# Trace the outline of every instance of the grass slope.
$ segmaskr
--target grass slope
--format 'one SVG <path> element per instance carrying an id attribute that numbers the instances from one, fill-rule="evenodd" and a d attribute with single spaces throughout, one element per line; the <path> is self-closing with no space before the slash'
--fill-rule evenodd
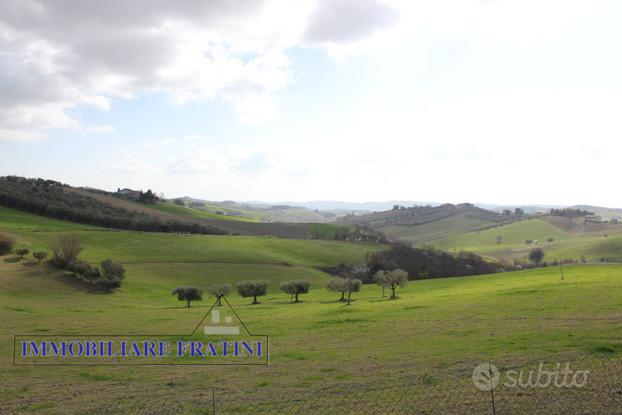
<path id="1" fill-rule="evenodd" d="M 531 219 L 480 231 L 464 233 L 447 237 L 431 242 L 436 248 L 452 251 L 459 251 L 464 250 L 504 259 L 526 258 L 530 250 L 537 246 L 544 249 L 547 260 L 571 258 L 579 260 L 582 256 L 591 261 L 598 261 L 602 258 L 607 258 L 618 261 L 622 261 L 622 252 L 619 248 L 622 244 L 622 225 L 598 224 L 586 226 L 579 222 L 575 224 L 569 224 L 566 218 L 546 218 Z M 532 245 L 525 244 L 526 240 L 538 241 Z M 501 243 L 497 243 L 497 237 L 501 237 Z"/>
<path id="2" fill-rule="evenodd" d="M 409 374 L 440 385 L 445 377 L 463 378 L 469 383 L 473 366 L 491 360 L 503 367 L 517 367 L 542 359 L 573 359 L 594 356 L 621 356 L 622 342 L 619 325 L 622 320 L 622 267 L 612 265 L 567 267 L 565 281 L 560 281 L 558 271 L 550 268 L 503 274 L 411 282 L 396 301 L 381 298 L 378 286 L 365 286 L 351 307 L 335 302 L 336 295 L 319 288 L 304 296 L 302 304 L 290 304 L 287 296 L 273 287 L 260 305 L 250 306 L 248 300 L 232 295 L 229 299 L 247 326 L 257 332 L 271 335 L 271 367 L 149 368 L 108 367 L 80 368 L 10 367 L 13 333 L 119 333 L 144 332 L 173 333 L 191 329 L 212 303 L 207 300 L 190 309 L 182 308 L 170 293 L 171 287 L 180 284 L 204 285 L 210 279 L 225 279 L 227 270 L 209 267 L 199 274 L 186 266 L 130 266 L 127 281 L 119 292 L 109 295 L 93 292 L 56 271 L 27 263 L 8 263 L 0 260 L 0 362 L 4 376 L 12 380 L 0 391 L 0 406 L 10 412 L 35 412 L 44 406 L 49 413 L 104 411 L 113 407 L 118 411 L 155 401 L 169 395 L 174 384 L 177 398 L 191 398 L 197 389 L 212 386 L 239 391 L 239 395 L 227 396 L 228 413 L 256 413 L 252 405 L 236 404 L 236 399 L 251 394 L 276 401 L 315 391 L 337 383 L 381 379 L 390 374 Z M 131 401 L 115 400 L 128 388 L 144 387 L 147 393 L 133 394 Z M 255 277 L 272 273 L 268 265 L 244 270 Z"/>

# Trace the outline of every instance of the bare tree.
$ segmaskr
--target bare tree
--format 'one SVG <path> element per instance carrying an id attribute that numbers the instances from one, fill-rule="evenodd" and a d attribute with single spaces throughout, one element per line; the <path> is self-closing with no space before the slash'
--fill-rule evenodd
<path id="1" fill-rule="evenodd" d="M 71 262 L 76 260 L 83 248 L 79 235 L 75 234 L 65 234 L 57 237 L 52 241 L 50 248 L 54 257 L 54 262 L 62 267 L 66 267 Z"/>

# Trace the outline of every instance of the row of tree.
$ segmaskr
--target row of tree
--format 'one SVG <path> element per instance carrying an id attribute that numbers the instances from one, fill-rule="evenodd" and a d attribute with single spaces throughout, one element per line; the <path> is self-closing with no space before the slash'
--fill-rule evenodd
<path id="1" fill-rule="evenodd" d="M 14 176 L 0 177 L 0 204 L 13 208 L 49 217 L 80 223 L 111 228 L 155 232 L 174 232 L 200 234 L 228 234 L 226 230 L 214 226 L 173 220 L 165 220 L 140 212 L 117 207 L 94 198 L 77 192 L 65 190 L 64 185 L 55 181 L 39 179 L 30 179 Z"/>
<path id="2" fill-rule="evenodd" d="M 325 286 L 328 290 L 340 293 L 339 301 L 345 302 L 350 306 L 352 293 L 359 292 L 362 286 L 362 281 L 351 274 L 347 276 L 332 277 Z M 388 271 L 381 270 L 374 275 L 374 280 L 382 289 L 382 297 L 386 288 L 390 288 L 391 292 L 391 299 L 397 299 L 396 291 L 398 287 L 405 287 L 408 280 L 408 273 L 400 269 Z M 252 304 L 259 304 L 257 297 L 268 294 L 269 281 L 243 281 L 235 285 L 240 296 L 253 298 Z M 310 283 L 305 280 L 294 280 L 280 283 L 280 290 L 290 295 L 290 300 L 295 303 L 299 302 L 299 295 L 309 293 Z M 173 290 L 172 295 L 176 295 L 179 301 L 186 301 L 186 306 L 190 307 L 192 301 L 202 300 L 204 291 L 200 288 L 191 286 L 192 287 L 178 287 Z M 212 284 L 207 289 L 208 293 L 216 298 L 220 307 L 222 298 L 230 293 L 232 288 L 230 284 Z"/>
<path id="3" fill-rule="evenodd" d="M 560 216 L 573 219 L 573 218 L 577 218 L 582 217 L 594 215 L 594 213 L 590 211 L 586 210 L 567 208 L 558 209 L 552 208 L 549 213 L 553 216 Z"/>
<path id="4" fill-rule="evenodd" d="M 269 281 L 261 280 L 259 281 L 247 281 L 236 284 L 237 291 L 243 298 L 252 297 L 253 301 L 252 304 L 260 304 L 256 298 L 267 294 L 269 285 Z M 172 295 L 176 295 L 179 301 L 185 301 L 188 308 L 189 308 L 192 301 L 202 300 L 203 290 L 197 287 L 190 286 L 188 287 L 177 287 L 172 291 Z M 220 307 L 222 298 L 226 295 L 230 293 L 232 288 L 230 284 L 213 284 L 208 287 L 208 293 L 217 298 L 218 304 Z"/>

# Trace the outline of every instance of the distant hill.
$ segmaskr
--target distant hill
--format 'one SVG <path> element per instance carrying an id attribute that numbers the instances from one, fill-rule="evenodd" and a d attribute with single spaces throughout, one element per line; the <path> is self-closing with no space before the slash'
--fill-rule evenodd
<path id="1" fill-rule="evenodd" d="M 309 223 L 255 222 L 228 216 L 215 214 L 162 201 L 147 204 L 137 202 L 117 193 L 90 188 L 77 188 L 51 180 L 25 178 L 14 176 L 0 177 L 0 205 L 40 215 L 72 222 L 111 228 L 155 232 L 170 232 L 179 233 L 264 236 L 274 236 L 297 239 L 325 239 L 379 242 L 385 238 L 378 233 L 360 227 L 340 225 Z"/>
<path id="2" fill-rule="evenodd" d="M 362 215 L 350 215 L 339 219 L 336 223 L 355 225 L 362 225 L 383 232 L 387 237 L 419 244 L 461 233 L 484 229 L 508 223 L 521 218 L 510 216 L 504 216 L 498 213 L 483 209 L 468 203 L 455 205 L 451 204 L 445 204 L 437 206 L 423 206 L 394 209 Z"/>
<path id="3" fill-rule="evenodd" d="M 601 216 L 602 220 L 606 220 L 617 219 L 622 221 L 622 209 L 616 208 L 611 208 L 603 207 L 588 205 L 577 205 L 569 207 L 573 209 L 586 210 L 592 212 L 596 215 Z"/>
<path id="4" fill-rule="evenodd" d="M 372 212 L 390 210 L 395 205 L 408 207 L 415 206 L 427 206 L 425 205 L 437 206 L 441 204 L 434 202 L 400 201 L 394 201 L 366 202 L 329 201 L 290 202 L 283 203 L 288 205 L 304 207 L 315 210 L 328 211 L 341 211 L 346 213 L 357 212 Z"/>
<path id="5" fill-rule="evenodd" d="M 259 222 L 322 223 L 332 222 L 337 216 L 345 214 L 345 212 L 335 211 L 322 211 L 311 209 L 301 206 L 295 206 L 287 204 L 280 204 L 274 205 L 261 202 L 208 201 L 189 197 L 184 197 L 173 199 L 178 202 L 182 201 L 184 206 L 199 210 L 216 215 L 221 218 L 235 218 Z"/>

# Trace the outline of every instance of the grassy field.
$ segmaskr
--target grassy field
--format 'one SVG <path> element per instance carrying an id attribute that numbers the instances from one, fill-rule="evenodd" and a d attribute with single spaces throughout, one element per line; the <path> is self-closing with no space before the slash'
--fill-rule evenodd
<path id="1" fill-rule="evenodd" d="M 217 386 L 229 389 L 285 397 L 334 384 L 382 378 L 388 374 L 415 373 L 437 383 L 450 373 L 468 378 L 474 363 L 491 360 L 512 368 L 543 358 L 574 359 L 592 356 L 617 356 L 622 354 L 622 336 L 618 331 L 622 317 L 622 267 L 611 265 L 568 267 L 563 282 L 554 268 L 485 276 L 412 282 L 400 292 L 398 301 L 381 298 L 379 287 L 365 286 L 350 307 L 335 301 L 337 296 L 318 287 L 303 297 L 303 304 L 290 304 L 288 296 L 273 288 L 260 305 L 250 306 L 248 300 L 232 295 L 229 299 L 247 326 L 256 332 L 269 334 L 271 338 L 271 366 L 259 368 L 238 367 L 180 368 L 133 368 L 115 367 L 77 368 L 11 367 L 12 333 L 130 333 L 143 332 L 176 333 L 190 330 L 212 304 L 208 299 L 189 309 L 181 307 L 170 293 L 172 287 L 182 284 L 204 285 L 211 280 L 230 280 L 229 268 L 207 267 L 199 274 L 191 264 L 130 265 L 125 285 L 115 294 L 104 294 L 94 291 L 60 272 L 27 262 L 15 263 L 3 261 L 0 265 L 0 316 L 3 322 L 0 349 L 2 373 L 12 381 L 1 390 L 0 405 L 11 410 L 29 412 L 62 413 L 67 404 L 78 413 L 107 409 L 109 394 L 120 384 L 145 387 L 149 395 L 133 397 L 137 401 L 155 399 L 170 388 L 169 384 L 185 385 Z M 256 278 L 273 275 L 269 264 L 241 269 Z M 233 406 L 234 413 L 254 413 L 251 406 Z"/>
<path id="2" fill-rule="evenodd" d="M 415 226 L 404 226 L 392 225 L 379 228 L 382 232 L 391 237 L 416 244 L 425 243 L 433 243 L 439 239 L 470 231 L 481 227 L 490 226 L 492 222 L 481 219 L 472 217 L 465 213 L 461 213 L 445 219 Z"/>
<path id="3" fill-rule="evenodd" d="M 545 260 L 555 260 L 570 258 L 580 260 L 583 256 L 587 261 L 598 262 L 602 258 L 607 258 L 613 261 L 622 261 L 622 252 L 619 248 L 622 244 L 622 225 L 609 225 L 605 228 L 597 231 L 582 231 L 572 232 L 557 226 L 557 222 L 546 219 L 530 219 L 476 232 L 468 232 L 428 242 L 432 245 L 440 249 L 451 251 L 459 251 L 464 250 L 499 258 L 511 259 L 515 258 L 526 259 L 530 250 L 537 246 L 541 247 L 545 252 Z M 532 240 L 533 244 L 526 244 L 525 240 Z M 496 241 L 499 236 L 501 241 Z"/>
<path id="4" fill-rule="evenodd" d="M 203 208 L 200 209 L 177 205 L 173 203 L 162 202 L 151 206 L 152 208 L 157 210 L 176 214 L 192 218 L 203 219 L 231 220 L 248 221 L 255 222 L 259 220 L 253 218 L 237 216 L 231 216 L 215 213 L 217 210 L 213 209 Z"/>
<path id="5" fill-rule="evenodd" d="M 326 388 L 369 382 L 383 382 L 400 375 L 441 391 L 449 380 L 461 382 L 469 393 L 475 393 L 470 378 L 474 365 L 490 360 L 505 368 L 524 367 L 540 360 L 563 361 L 622 356 L 622 334 L 618 331 L 622 317 L 622 265 L 580 265 L 567 267 L 563 282 L 556 267 L 483 276 L 416 281 L 399 290 L 399 300 L 389 300 L 376 285 L 364 286 L 350 307 L 337 301 L 339 295 L 322 288 L 329 275 L 317 270 L 318 266 L 361 261 L 367 252 L 379 246 L 322 241 L 248 237 L 192 236 L 97 230 L 78 230 L 86 246 L 83 257 L 94 263 L 109 256 L 126 264 L 127 276 L 121 289 L 108 295 L 62 272 L 26 259 L 17 263 L 12 256 L 0 257 L 0 375 L 11 381 L 0 385 L 0 407 L 7 413 L 153 413 L 161 410 L 174 390 L 175 399 L 186 403 L 184 413 L 206 414 L 206 407 L 192 405 L 212 386 L 227 391 L 222 413 L 257 413 L 256 401 L 268 404 L 310 393 L 326 394 Z M 250 300 L 234 294 L 227 297 L 250 331 L 270 335 L 271 365 L 267 367 L 12 367 L 12 334 L 169 333 L 189 332 L 214 302 L 209 297 L 187 309 L 170 292 L 180 285 L 206 286 L 212 282 L 231 282 L 267 278 L 272 286 L 260 305 L 250 305 Z M 72 225 L 3 210 L 0 220 L 4 228 L 35 248 L 44 247 L 57 231 L 32 231 L 33 226 L 73 231 Z M 277 289 L 280 281 L 305 278 L 312 282 L 311 293 L 301 296 L 303 303 L 291 304 L 288 296 Z M 369 394 L 356 399 L 378 404 L 387 400 L 385 395 Z"/>

